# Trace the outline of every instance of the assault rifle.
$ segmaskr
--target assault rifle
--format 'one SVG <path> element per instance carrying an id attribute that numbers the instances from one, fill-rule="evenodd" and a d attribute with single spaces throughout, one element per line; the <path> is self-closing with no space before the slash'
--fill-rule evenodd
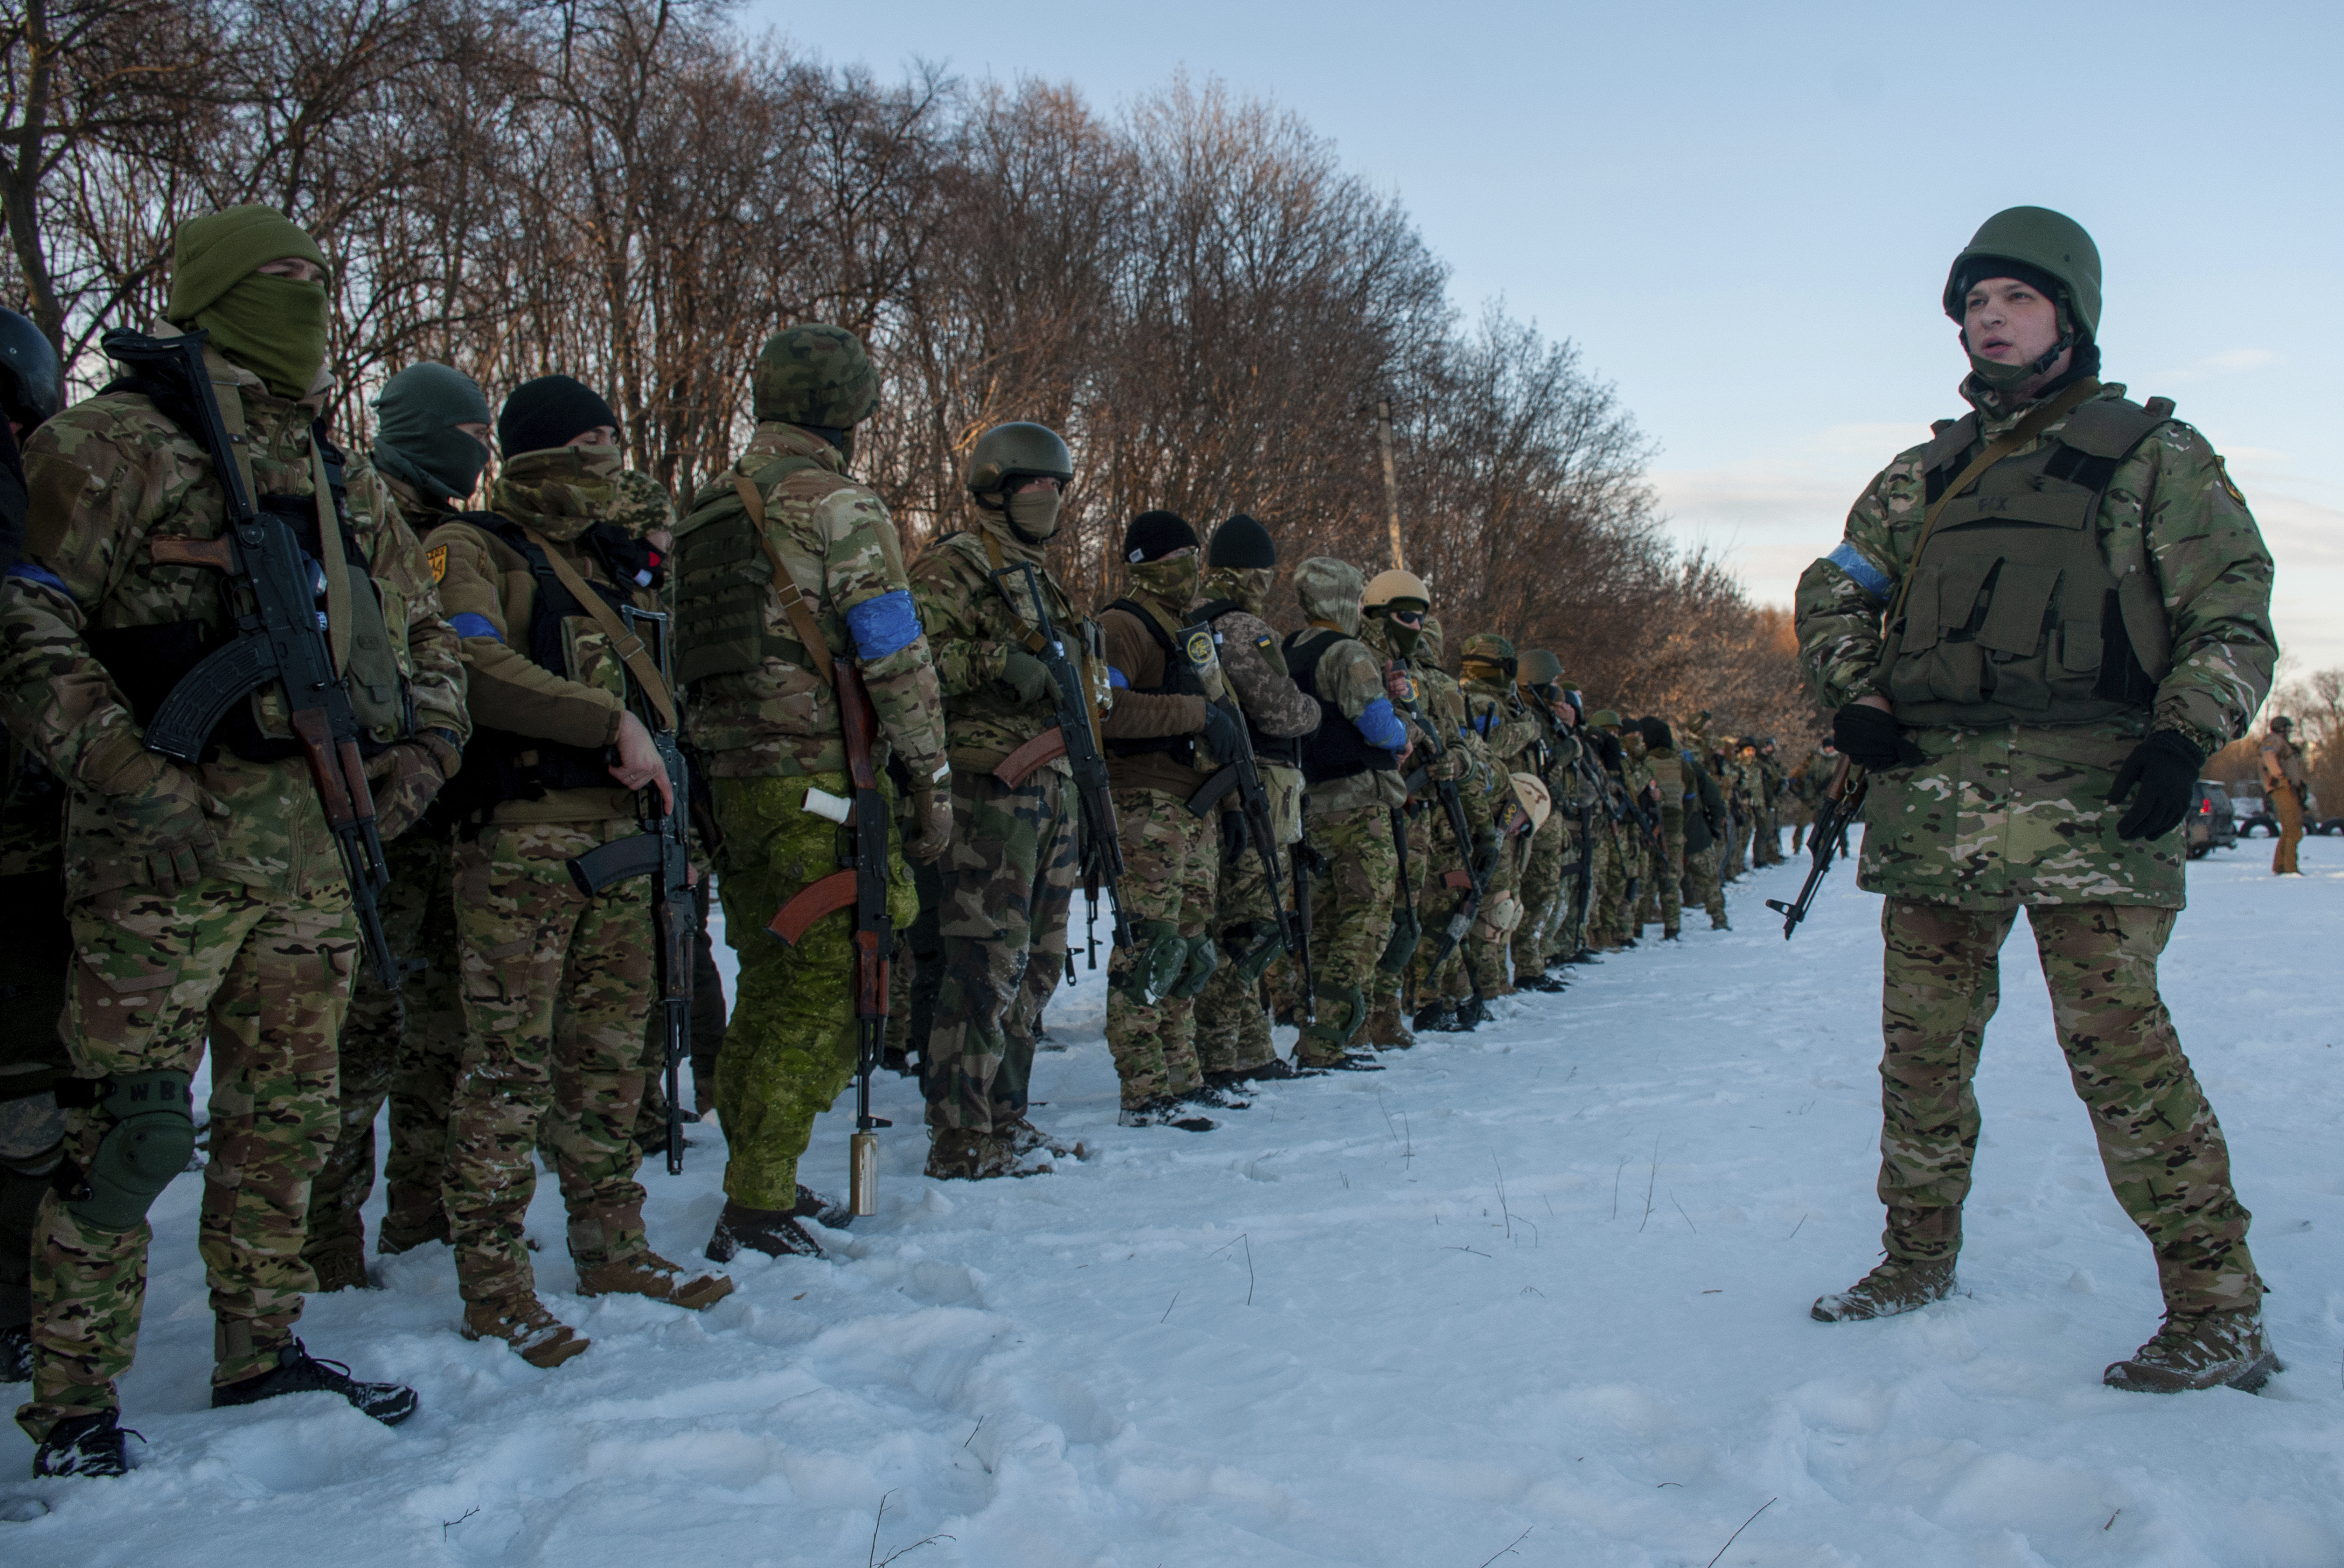
<path id="1" fill-rule="evenodd" d="M 1811 869 L 1796 899 L 1790 902 L 1767 899 L 1766 907 L 1785 916 L 1784 934 L 1787 941 L 1807 915 L 1835 858 L 1842 852 L 1849 829 L 1860 811 L 1868 789 L 1868 775 L 1844 756 L 1816 807 L 1816 819 L 1810 837 Z"/>
<path id="2" fill-rule="evenodd" d="M 1242 711 L 1231 700 L 1216 704 L 1237 719 L 1238 755 L 1209 778 L 1186 803 L 1187 809 L 1199 819 L 1215 810 L 1231 789 L 1237 790 L 1247 835 L 1261 862 L 1271 898 L 1279 943 L 1285 951 L 1296 950 L 1294 927 L 1278 891 L 1282 881 L 1278 862 L 1275 821 Z"/>
<path id="3" fill-rule="evenodd" d="M 667 1170 L 671 1175 L 682 1173 L 683 1143 L 681 1070 L 690 1055 L 692 981 L 699 920 L 691 859 L 691 770 L 675 734 L 653 722 L 645 723 L 662 765 L 668 788 L 664 796 L 656 787 L 641 792 L 643 833 L 605 843 L 566 862 L 573 881 L 587 897 L 597 897 L 616 883 L 640 876 L 652 879 L 662 1029 L 664 1088 L 667 1102 Z M 670 673 L 668 616 L 626 607 L 619 613 L 631 630 L 648 624 L 656 628 L 658 668 L 664 679 Z"/>
<path id="4" fill-rule="evenodd" d="M 850 809 L 853 851 L 841 859 L 842 869 L 808 885 L 784 903 L 767 926 L 771 933 L 794 947 L 814 920 L 852 904 L 854 912 L 854 983 L 857 1031 L 857 1115 L 850 1143 L 850 1211 L 858 1217 L 875 1213 L 876 1130 L 893 1123 L 871 1113 L 871 1081 L 884 1056 L 894 936 L 887 905 L 891 813 L 880 789 L 872 754 L 878 723 L 862 672 L 849 658 L 835 660 L 834 677 L 854 795 Z"/>
<path id="5" fill-rule="evenodd" d="M 1125 871 L 1108 775 L 1086 687 L 1047 610 L 1033 564 L 1022 562 L 991 572 L 996 587 L 1015 608 L 1003 578 L 1023 572 L 1036 628 L 1026 638 L 1026 650 L 1042 662 L 1050 676 L 1056 709 L 1056 724 L 1007 757 L 994 770 L 995 777 L 1014 789 L 1047 760 L 1065 756 L 1072 770 L 1081 819 L 1079 855 L 1086 903 L 1087 967 L 1097 969 L 1096 930 L 1101 887 L 1110 900 L 1111 940 L 1117 948 L 1133 945 L 1120 901 L 1119 882 Z M 1071 950 L 1066 960 L 1071 981 L 1073 964 Z"/>
<path id="6" fill-rule="evenodd" d="M 1291 855 L 1297 906 L 1296 918 L 1298 940 L 1295 951 L 1303 998 L 1303 1014 L 1306 1025 L 1315 1023 L 1315 980 L 1312 957 L 1313 928 L 1308 884 L 1311 876 L 1324 873 L 1328 864 L 1323 855 L 1306 840 L 1295 844 Z"/>
<path id="7" fill-rule="evenodd" d="M 227 533 L 218 539 L 155 538 L 149 544 L 155 561 L 221 569 L 239 599 L 234 639 L 210 653 L 178 679 L 144 729 L 146 747 L 185 765 L 196 765 L 228 709 L 268 683 L 281 683 L 290 724 L 337 845 L 365 951 L 379 982 L 395 992 L 421 966 L 393 954 L 379 910 L 389 879 L 359 747 L 363 730 L 333 660 L 326 618 L 318 610 L 322 567 L 308 558 L 285 518 L 257 508 L 235 457 L 204 357 L 205 329 L 161 340 L 117 327 L 103 335 L 108 357 L 160 386 L 207 454 L 223 492 Z"/>

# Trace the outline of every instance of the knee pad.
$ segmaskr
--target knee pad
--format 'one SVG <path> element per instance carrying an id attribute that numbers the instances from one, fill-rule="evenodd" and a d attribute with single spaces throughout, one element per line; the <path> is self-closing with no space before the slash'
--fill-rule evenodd
<path id="1" fill-rule="evenodd" d="M 1206 988 L 1220 962 L 1218 950 L 1209 937 L 1201 937 L 1187 944 L 1185 969 L 1180 978 L 1167 994 L 1174 998 L 1186 1000 L 1197 998 Z"/>
<path id="2" fill-rule="evenodd" d="M 1177 924 L 1164 920 L 1135 922 L 1131 928 L 1136 945 L 1135 960 L 1123 977 L 1123 990 L 1137 1004 L 1147 1007 L 1168 994 L 1188 967 L 1188 942 L 1178 934 Z"/>
<path id="3" fill-rule="evenodd" d="M 128 1231 L 143 1221 L 151 1203 L 187 1164 L 195 1147 L 189 1073 L 159 1070 L 117 1075 L 109 1080 L 99 1107 L 117 1121 L 102 1138 L 88 1168 L 81 1172 L 80 1193 L 67 1198 L 66 1206 L 84 1223 L 107 1231 Z"/>
<path id="4" fill-rule="evenodd" d="M 1256 986 L 1266 970 L 1285 950 L 1273 925 L 1265 930 L 1250 923 L 1233 928 L 1224 934 L 1234 940 L 1242 939 L 1243 947 L 1225 957 L 1224 961 L 1232 967 L 1243 984 L 1248 988 Z"/>
<path id="5" fill-rule="evenodd" d="M 1335 987 L 1322 983 L 1314 990 L 1316 1020 L 1302 1031 L 1307 1036 L 1314 1036 L 1338 1047 L 1346 1046 L 1365 1024 L 1369 1010 L 1364 994 L 1359 987 Z"/>
<path id="6" fill-rule="evenodd" d="M 1422 934 L 1421 925 L 1414 908 L 1405 908 L 1396 913 L 1390 938 L 1376 967 L 1386 975 L 1397 976 L 1402 973 L 1418 949 Z"/>

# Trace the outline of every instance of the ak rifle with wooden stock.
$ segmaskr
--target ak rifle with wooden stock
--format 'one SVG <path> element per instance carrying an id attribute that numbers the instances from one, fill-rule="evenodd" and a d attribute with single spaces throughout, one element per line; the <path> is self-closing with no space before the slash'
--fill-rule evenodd
<path id="1" fill-rule="evenodd" d="M 1791 902 L 1767 899 L 1766 907 L 1785 916 L 1784 934 L 1787 941 L 1808 914 L 1835 858 L 1842 852 L 1850 829 L 1860 811 L 1868 788 L 1868 774 L 1844 756 L 1816 809 L 1816 819 L 1810 835 L 1811 867 L 1798 897 Z"/>
<path id="2" fill-rule="evenodd" d="M 318 610 L 323 566 L 310 558 L 284 518 L 257 507 L 236 458 L 204 357 L 205 330 L 163 339 L 116 327 L 101 339 L 106 353 L 178 406 L 164 409 L 203 446 L 223 493 L 227 529 L 219 539 L 155 538 L 149 546 L 157 562 L 207 568 L 224 572 L 236 614 L 235 635 L 178 679 L 143 731 L 146 748 L 184 765 L 196 766 L 227 711 L 265 685 L 281 683 L 293 737 L 303 755 L 340 858 L 362 944 L 379 982 L 395 992 L 421 965 L 400 959 L 391 950 L 379 908 L 389 879 L 359 744 L 364 732 L 333 659 L 329 633 Z"/>

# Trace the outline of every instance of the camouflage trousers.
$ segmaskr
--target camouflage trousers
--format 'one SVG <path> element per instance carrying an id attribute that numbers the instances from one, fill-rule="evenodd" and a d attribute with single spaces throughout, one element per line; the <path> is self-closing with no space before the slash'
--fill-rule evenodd
<path id="1" fill-rule="evenodd" d="M 1208 934 L 1221 857 L 1217 816 L 1194 816 L 1177 795 L 1146 789 L 1117 789 L 1112 793 L 1127 872 L 1120 884 L 1121 907 L 1127 927 L 1157 922 L 1174 928 L 1180 939 L 1192 944 Z M 1121 1081 L 1122 1103 L 1127 1109 L 1163 1095 L 1187 1093 L 1203 1081 L 1196 1043 L 1195 998 L 1168 995 L 1143 1003 L 1128 988 L 1142 958 L 1138 949 L 1117 946 L 1110 961 L 1105 1033 Z"/>
<path id="2" fill-rule="evenodd" d="M 899 932 L 895 960 L 891 971 L 891 998 L 886 1050 L 903 1055 L 910 1066 L 923 1068 L 927 1043 L 933 1032 L 936 1001 L 943 983 L 943 940 L 940 929 L 944 875 L 938 866 L 909 861 L 919 910 L 911 924 Z"/>
<path id="3" fill-rule="evenodd" d="M 722 977 L 715 963 L 707 925 L 714 879 L 703 869 L 695 890 L 693 965 L 689 1025 L 688 1081 L 679 1069 L 686 1111 L 712 1101 L 716 1062 L 724 1035 L 728 1010 Z M 646 1081 L 634 1134 L 640 1148 L 657 1148 L 665 1135 L 668 1111 L 664 1082 L 666 1064 L 664 1009 L 655 996 L 646 1018 L 643 1065 Z"/>
<path id="4" fill-rule="evenodd" d="M 471 1302 L 534 1292 L 534 1277 L 523 1228 L 536 1181 L 535 1151 L 541 1141 L 552 1158 L 567 1211 L 569 1251 L 581 1266 L 623 1259 L 645 1250 L 634 1127 L 642 1091 L 644 1015 L 653 995 L 655 962 L 650 882 L 631 878 L 595 898 L 578 890 L 565 863 L 578 854 L 639 830 L 633 820 L 493 825 L 456 848 L 453 879 L 467 1038 L 448 1123 L 444 1196 L 462 1296 Z"/>
<path id="5" fill-rule="evenodd" d="M 1571 822 L 1561 809 L 1553 810 L 1531 842 L 1530 855 L 1521 879 L 1520 896 L 1522 916 L 1510 939 L 1513 972 L 1520 979 L 1533 979 L 1544 972 L 1548 956 L 1553 950 L 1553 937 L 1562 890 L 1561 867 L 1569 846 Z"/>
<path id="6" fill-rule="evenodd" d="M 2156 968 L 2177 911 L 2138 906 L 2030 906 L 2028 915 L 2074 1087 L 2089 1111 L 2105 1171 L 2117 1199 L 2152 1244 L 2167 1309 L 2178 1314 L 2254 1306 L 2263 1292 L 2246 1243 L 2249 1217 L 2233 1191 L 2226 1142 L 2159 996 Z M 1877 1190 L 1889 1212 L 1884 1241 L 1891 1257 L 1926 1259 L 1955 1254 L 1981 1122 L 1972 1083 L 1985 1027 L 1999 1004 L 1999 953 L 2016 910 L 1973 910 L 1890 896 L 1884 910 L 1883 1162 Z"/>
<path id="7" fill-rule="evenodd" d="M 1066 963 L 1066 921 L 1077 875 L 1077 803 L 1070 773 L 1051 766 L 1012 788 L 980 768 L 954 768 L 955 839 L 943 864 L 938 909 L 940 987 L 924 1058 L 923 1082 L 930 1126 L 991 1132 L 1026 1115 L 1035 1048 L 1032 1022 L 1058 983 Z"/>
<path id="8" fill-rule="evenodd" d="M 1769 866 L 1782 863 L 1785 860 L 1781 843 L 1782 817 L 1778 808 L 1770 806 L 1758 814 L 1753 842 L 1753 866 Z"/>
<path id="9" fill-rule="evenodd" d="M 1460 944 L 1449 948 L 1436 967 L 1434 960 L 1447 943 L 1447 930 L 1468 899 L 1470 846 L 1460 845 L 1445 814 L 1437 803 L 1426 813 L 1430 830 L 1422 858 L 1426 867 L 1417 891 L 1417 906 L 1422 938 L 1409 967 L 1410 991 L 1420 1007 L 1439 996 L 1463 1000 L 1471 994 L 1463 960 L 1463 945 L 1472 940 L 1470 926 Z M 1412 873 L 1417 845 L 1410 842 Z"/>
<path id="10" fill-rule="evenodd" d="M 728 941 L 739 959 L 739 988 L 716 1070 L 716 1104 L 729 1149 L 723 1190 L 736 1203 L 759 1210 L 788 1210 L 795 1201 L 798 1161 L 808 1146 L 815 1120 L 854 1078 L 858 1055 L 854 992 L 853 910 L 842 910 L 814 921 L 796 946 L 775 940 L 765 929 L 778 909 L 806 885 L 835 870 L 854 835 L 803 807 L 809 787 L 844 797 L 852 789 L 844 773 L 815 772 L 791 777 L 713 778 L 716 815 L 725 835 L 716 890 L 724 909 Z M 898 930 L 917 917 L 917 898 L 912 877 L 891 834 L 888 909 Z M 893 798 L 893 786 L 882 776 L 881 789 Z"/>
<path id="11" fill-rule="evenodd" d="M 1685 872 L 1684 822 L 1682 809 L 1674 809 L 1664 803 L 1659 813 L 1664 858 L 1646 844 L 1664 933 L 1676 933 L 1682 926 L 1682 885 Z"/>
<path id="12" fill-rule="evenodd" d="M 359 960 L 356 922 L 338 882 L 303 900 L 209 877 L 168 897 L 132 887 L 93 896 L 68 911 L 76 960 L 68 987 L 65 1027 L 73 1074 L 83 1081 L 156 1070 L 194 1073 L 209 1040 L 212 1056 L 208 1150 L 198 1233 L 216 1322 L 214 1383 L 228 1383 L 267 1370 L 291 1334 L 314 1279 L 301 1255 L 310 1181 L 335 1140 L 338 1027 Z M 86 1222 L 52 1191 L 44 1196 L 35 1228 L 32 1264 L 34 1372 L 32 1398 L 16 1417 L 37 1442 L 58 1419 L 117 1406 L 116 1382 L 132 1364 L 143 1305 L 149 1224 L 115 1232 Z M 66 1157 L 86 1170 L 116 1120 L 100 1106 L 66 1113 Z"/>
<path id="13" fill-rule="evenodd" d="M 1607 944 L 1617 947 L 1636 936 L 1641 927 L 1641 909 L 1631 905 L 1630 895 L 1632 882 L 1636 906 L 1641 906 L 1645 889 L 1640 833 L 1632 819 L 1608 825 L 1603 888 L 1604 919 L 1600 929 Z"/>
<path id="14" fill-rule="evenodd" d="M 1277 910 L 1284 904 L 1291 861 L 1282 846 L 1274 849 L 1278 871 L 1275 883 L 1248 836 L 1232 829 L 1242 824 L 1241 813 L 1220 813 L 1217 895 L 1208 930 L 1222 960 L 1195 1004 L 1195 1041 L 1200 1066 L 1205 1072 L 1250 1071 L 1277 1059 L 1268 1012 L 1261 1004 L 1259 981 L 1245 977 L 1239 962 L 1261 942 L 1278 940 Z"/>
<path id="15" fill-rule="evenodd" d="M 382 1162 L 387 1207 L 377 1244 L 409 1247 L 449 1234 L 444 1195 L 450 1113 L 466 1043 L 460 957 L 453 889 L 454 847 L 442 842 L 429 857 L 403 839 L 389 849 L 395 882 L 429 876 L 430 885 L 411 954 L 430 966 L 409 982 L 404 993 L 397 1053 L 389 1082 L 389 1149 Z M 364 1193 L 354 1202 L 344 1194 L 341 1207 L 354 1215 Z"/>
<path id="16" fill-rule="evenodd" d="M 416 1182 L 427 1215 L 438 1210 L 448 1091 L 463 1039 L 452 904 L 448 887 L 451 849 L 447 840 L 417 829 L 385 848 L 391 882 L 378 905 L 390 947 L 400 958 L 423 960 L 429 967 L 394 993 L 366 966 L 357 977 L 338 1041 L 338 1135 L 311 1188 L 304 1259 L 322 1273 L 330 1273 L 329 1255 L 339 1252 L 354 1262 L 364 1255 L 362 1209 L 373 1191 L 376 1166 L 375 1121 L 409 1053 L 408 1034 L 432 1032 L 433 1046 L 419 1048 L 412 1055 L 444 1066 L 438 1085 L 439 1124 L 423 1131 L 429 1152 L 411 1150 L 407 1167 L 429 1158 L 428 1187 Z"/>
<path id="17" fill-rule="evenodd" d="M 25 1327 L 33 1318 L 30 1276 L 34 1231 L 42 1200 L 64 1151 L 65 1119 L 55 1094 L 55 1081 L 69 1070 L 66 1050 L 58 1031 L 74 952 L 65 912 L 63 872 L 54 869 L 0 878 L 0 1329 Z"/>
<path id="18" fill-rule="evenodd" d="M 1431 863 L 1437 851 L 1433 823 L 1438 806 L 1420 801 L 1401 815 L 1406 835 L 1405 879 L 1399 874 L 1396 839 L 1393 886 L 1393 917 L 1396 924 L 1403 908 L 1415 911 L 1419 936 L 1416 949 L 1400 966 L 1386 968 L 1379 956 L 1368 982 L 1369 1003 L 1395 998 L 1406 1002 L 1422 971 L 1422 960 L 1435 939 L 1431 930 L 1432 914 L 1424 908 L 1425 892 L 1431 882 Z"/>
<path id="19" fill-rule="evenodd" d="M 1684 859 L 1682 889 L 1683 904 L 1702 906 L 1714 924 L 1726 920 L 1726 907 L 1719 873 L 1722 853 L 1720 843 L 1713 841 L 1699 851 L 1687 851 Z"/>
<path id="20" fill-rule="evenodd" d="M 1752 822 L 1744 810 L 1733 817 L 1721 874 L 1723 882 L 1734 881 L 1749 866 L 1749 855 L 1753 835 Z"/>
<path id="21" fill-rule="evenodd" d="M 1510 987 L 1506 963 L 1512 934 L 1521 919 L 1520 886 L 1525 858 L 1518 839 L 1505 839 L 1485 889 L 1476 917 L 1460 949 L 1460 960 L 1467 960 L 1465 981 L 1468 994 L 1477 988 L 1483 996 L 1504 994 Z M 1525 977 L 1540 971 L 1528 969 Z"/>
<path id="22" fill-rule="evenodd" d="M 1340 1056 L 1368 1021 L 1369 989 L 1392 927 L 1398 862 L 1387 807 L 1379 803 L 1336 810 L 1306 809 L 1306 842 L 1324 859 L 1326 869 L 1311 879 L 1312 960 L 1317 1021 L 1303 1031 L 1296 1060 L 1305 1065 L 1323 1064 Z"/>

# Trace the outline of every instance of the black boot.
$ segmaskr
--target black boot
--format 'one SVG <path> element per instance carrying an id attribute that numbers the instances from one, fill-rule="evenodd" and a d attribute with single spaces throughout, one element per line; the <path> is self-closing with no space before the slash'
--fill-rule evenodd
<path id="1" fill-rule="evenodd" d="M 743 1247 L 777 1258 L 797 1256 L 819 1258 L 824 1255 L 820 1245 L 797 1224 L 790 1211 L 753 1209 L 727 1201 L 702 1253 L 711 1261 L 724 1262 L 735 1258 Z"/>
<path id="2" fill-rule="evenodd" d="M 387 1425 L 396 1425 L 415 1412 L 419 1402 L 413 1389 L 393 1383 L 362 1382 L 352 1378 L 346 1364 L 311 1357 L 298 1339 L 278 1349 L 277 1367 L 257 1376 L 213 1387 L 211 1403 L 217 1409 L 248 1404 L 269 1398 L 302 1392 L 324 1392 L 338 1395 L 359 1411 Z"/>
<path id="3" fill-rule="evenodd" d="M 17 1324 L 0 1330 L 0 1382 L 22 1382 L 30 1381 L 32 1373 L 32 1350 L 29 1324 Z"/>
<path id="4" fill-rule="evenodd" d="M 108 1478 L 123 1476 L 129 1468 L 124 1438 L 141 1434 L 118 1425 L 118 1412 L 109 1409 L 89 1414 L 66 1418 L 56 1422 L 35 1452 L 33 1473 L 35 1478 L 76 1476 Z"/>
<path id="5" fill-rule="evenodd" d="M 1411 1028 L 1418 1032 L 1454 1032 L 1458 1028 L 1456 1006 L 1446 1000 L 1438 1000 L 1420 1009 L 1411 1020 Z"/>
<path id="6" fill-rule="evenodd" d="M 835 1199 L 818 1193 L 801 1183 L 795 1187 L 795 1201 L 791 1212 L 793 1219 L 813 1219 L 826 1228 L 843 1230 L 851 1226 L 854 1217 L 847 1206 Z"/>
<path id="7" fill-rule="evenodd" d="M 1249 1109 L 1252 1102 L 1208 1081 L 1177 1097 L 1184 1103 L 1232 1111 Z"/>
<path id="8" fill-rule="evenodd" d="M 1568 981 L 1552 974 L 1541 973 L 1518 981 L 1518 989 L 1548 993 L 1558 993 L 1567 990 Z"/>
<path id="9" fill-rule="evenodd" d="M 1118 1114 L 1118 1125 L 1130 1128 L 1167 1127 L 1191 1132 L 1213 1131 L 1219 1123 L 1187 1110 L 1181 1100 L 1169 1095 L 1159 1095 L 1152 1098 L 1137 1106 L 1123 1108 Z"/>

